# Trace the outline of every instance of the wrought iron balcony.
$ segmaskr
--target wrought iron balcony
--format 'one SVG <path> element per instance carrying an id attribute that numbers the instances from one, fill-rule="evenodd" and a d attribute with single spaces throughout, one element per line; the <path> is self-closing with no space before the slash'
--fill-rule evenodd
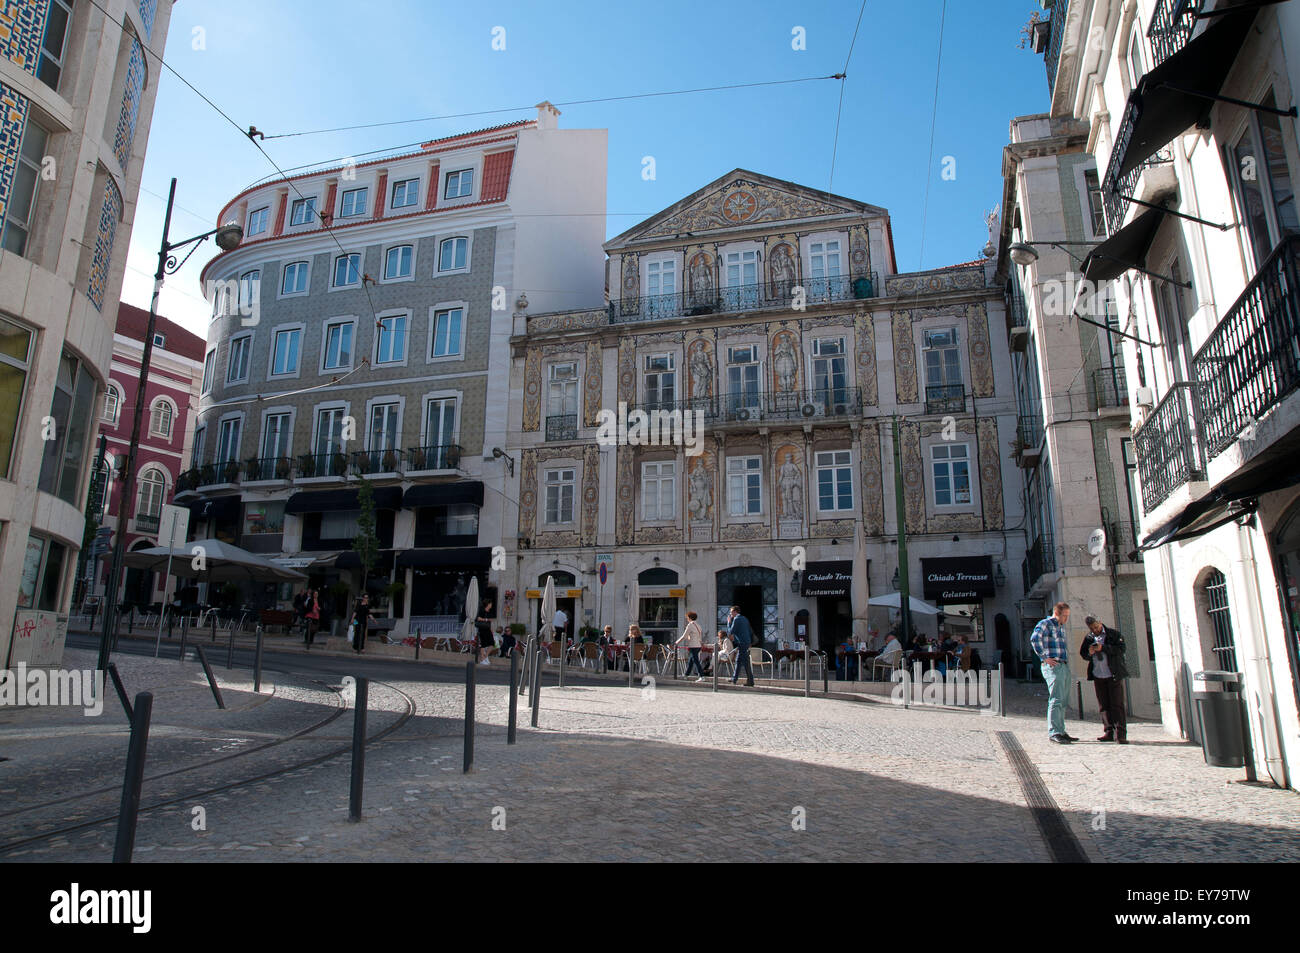
<path id="1" fill-rule="evenodd" d="M 1041 444 L 1043 437 L 1043 422 L 1041 417 L 1037 415 L 1019 415 L 1017 423 L 1017 442 L 1026 449 L 1037 450 Z"/>
<path id="2" fill-rule="evenodd" d="M 1129 403 L 1129 398 L 1124 367 L 1112 366 L 1094 370 L 1091 375 L 1092 387 L 1092 400 L 1094 409 L 1127 407 Z"/>
<path id="3" fill-rule="evenodd" d="M 244 480 L 249 481 L 256 481 L 289 480 L 292 475 L 292 459 L 288 457 L 266 457 L 262 458 L 251 458 L 244 463 Z"/>
<path id="4" fill-rule="evenodd" d="M 1131 96 L 1126 106 L 1110 156 L 1101 191 L 1108 231 L 1112 236 L 1122 227 L 1129 202 L 1125 200 L 1134 196 L 1139 179 L 1145 170 L 1152 167 L 1172 163 L 1174 154 L 1169 146 L 1165 146 L 1121 177 L 1119 171 L 1133 134 L 1140 108 Z"/>
<path id="5" fill-rule="evenodd" d="M 612 300 L 609 306 L 611 324 L 720 313 L 775 309 L 791 309 L 801 304 L 805 305 L 873 298 L 880 286 L 878 276 L 872 275 L 841 276 L 805 279 L 801 282 L 784 281 L 719 288 L 705 292 L 682 292 Z"/>
<path id="6" fill-rule="evenodd" d="M 1032 588 L 1043 575 L 1053 572 L 1057 569 L 1053 538 L 1050 534 L 1044 533 L 1034 540 L 1026 554 L 1026 575 L 1028 588 Z"/>
<path id="7" fill-rule="evenodd" d="M 670 401 L 648 401 L 637 406 L 640 410 L 666 413 L 700 411 L 711 425 L 756 424 L 765 422 L 831 419 L 839 419 L 862 414 L 861 387 L 833 387 L 774 392 L 763 391 Z"/>
<path id="8" fill-rule="evenodd" d="M 148 515 L 137 512 L 134 521 L 136 530 L 140 532 L 151 533 L 155 533 L 159 530 L 160 520 L 159 515 Z"/>
<path id="9" fill-rule="evenodd" d="M 181 473 L 177 478 L 175 490 L 177 494 L 195 490 L 200 484 L 200 471 L 198 467 L 194 467 Z"/>
<path id="10" fill-rule="evenodd" d="M 1112 521 L 1107 524 L 1107 547 L 1112 561 L 1116 564 L 1137 564 L 1142 562 L 1142 554 L 1139 548 L 1139 529 L 1132 521 Z"/>
<path id="11" fill-rule="evenodd" d="M 1148 34 L 1153 62 L 1152 68 L 1158 67 L 1186 45 L 1197 23 L 1197 16 L 1203 4 L 1203 0 L 1157 0 L 1148 29 Z"/>
<path id="12" fill-rule="evenodd" d="M 1239 436 L 1300 385 L 1300 235 L 1283 239 L 1193 358 L 1193 372 L 1199 385 L 1207 460 L 1231 446 Z"/>
<path id="13" fill-rule="evenodd" d="M 460 464 L 462 449 L 459 445 L 449 444 L 440 444 L 408 448 L 404 455 L 406 472 L 452 469 L 457 469 Z"/>
<path id="14" fill-rule="evenodd" d="M 1005 295 L 1007 310 L 1007 325 L 1008 329 L 1028 326 L 1027 308 L 1022 287 L 1014 269 L 1006 282 Z"/>
<path id="15" fill-rule="evenodd" d="M 1054 95 L 1058 67 L 1065 30 L 1066 19 L 1069 7 L 1069 0 L 1054 0 L 1050 21 L 1048 47 L 1045 54 L 1045 60 L 1049 89 L 1049 96 Z"/>
<path id="16" fill-rule="evenodd" d="M 300 455 L 297 462 L 297 474 L 299 478 L 344 477 L 348 471 L 348 455 L 341 451 L 327 451 L 315 453 L 308 453 Z"/>
<path id="17" fill-rule="evenodd" d="M 1167 499 L 1179 486 L 1205 477 L 1205 443 L 1201 423 L 1200 402 L 1197 398 L 1198 385 L 1183 383 L 1172 386 L 1134 435 L 1134 446 L 1138 459 L 1139 474 L 1142 486 L 1144 511 L 1149 513 Z"/>
<path id="18" fill-rule="evenodd" d="M 925 402 L 927 415 L 938 415 L 961 414 L 965 413 L 966 403 L 963 383 L 949 385 L 926 385 Z"/>
<path id="19" fill-rule="evenodd" d="M 546 420 L 546 441 L 552 441 L 573 440 L 577 439 L 578 428 L 577 423 L 577 414 L 565 414 L 561 415 L 547 415 Z"/>
<path id="20" fill-rule="evenodd" d="M 369 474 L 396 474 L 402 470 L 402 451 L 395 449 L 381 449 L 379 450 L 358 451 L 351 453 L 351 466 L 353 474 L 361 476 Z"/>

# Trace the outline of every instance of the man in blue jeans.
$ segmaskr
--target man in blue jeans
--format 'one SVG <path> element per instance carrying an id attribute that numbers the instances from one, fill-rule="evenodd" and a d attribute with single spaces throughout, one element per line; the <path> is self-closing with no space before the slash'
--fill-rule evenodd
<path id="1" fill-rule="evenodd" d="M 731 683 L 736 684 L 742 665 L 745 669 L 747 678 L 745 685 L 750 687 L 754 685 L 750 656 L 750 649 L 752 642 L 752 630 L 748 621 L 740 612 L 740 608 L 733 605 L 730 610 L 728 621 L 728 632 L 736 647 L 736 662 Z"/>
<path id="2" fill-rule="evenodd" d="M 1065 732 L 1065 710 L 1070 679 L 1069 658 L 1065 625 L 1068 621 L 1070 610 L 1068 603 L 1060 602 L 1054 606 L 1052 615 L 1040 621 L 1034 629 L 1030 639 L 1031 646 L 1040 659 L 1042 674 L 1048 689 L 1048 724 L 1050 741 L 1060 744 L 1066 744 L 1079 740 Z"/>

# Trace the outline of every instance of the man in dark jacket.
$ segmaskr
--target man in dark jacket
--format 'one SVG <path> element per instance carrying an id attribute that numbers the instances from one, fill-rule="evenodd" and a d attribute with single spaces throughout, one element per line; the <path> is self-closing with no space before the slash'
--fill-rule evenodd
<path id="1" fill-rule="evenodd" d="M 1125 645 L 1122 635 L 1116 630 L 1105 626 L 1092 616 L 1084 619 L 1090 633 L 1084 640 L 1080 649 L 1080 656 L 1088 661 L 1088 679 L 1093 681 L 1105 732 L 1097 741 L 1127 744 L 1126 712 L 1122 680 L 1129 677 L 1124 659 Z"/>
<path id="2" fill-rule="evenodd" d="M 752 687 L 754 683 L 750 657 L 750 650 L 753 638 L 751 626 L 746 618 L 740 614 L 740 608 L 733 605 L 730 610 L 728 621 L 728 632 L 736 647 L 736 662 L 731 683 L 736 684 L 742 665 L 747 674 L 746 686 Z"/>

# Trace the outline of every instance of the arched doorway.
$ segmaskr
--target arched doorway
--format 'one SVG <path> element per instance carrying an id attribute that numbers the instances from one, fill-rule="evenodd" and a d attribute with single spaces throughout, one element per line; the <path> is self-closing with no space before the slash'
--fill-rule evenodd
<path id="1" fill-rule="evenodd" d="M 750 624 L 756 645 L 774 644 L 778 634 L 780 621 L 776 570 L 749 566 L 729 568 L 716 573 L 716 583 L 718 622 L 719 627 L 725 627 L 727 615 L 732 605 L 737 605 Z"/>
<path id="2" fill-rule="evenodd" d="M 145 608 L 153 602 L 154 573 L 150 570 L 127 567 L 125 574 L 121 603 Z M 154 544 L 148 539 L 140 539 L 131 545 L 130 550 L 135 551 L 149 548 Z"/>
<path id="3" fill-rule="evenodd" d="M 576 600 L 568 596 L 566 592 L 576 587 L 576 579 L 573 573 L 560 570 L 553 570 L 542 573 L 538 578 L 538 587 L 543 594 L 548 578 L 553 580 L 556 597 L 556 609 L 563 611 L 568 621 L 567 637 L 573 637 L 577 631 L 576 610 Z M 536 605 L 535 621 L 538 631 L 543 623 L 551 620 L 543 620 L 541 611 L 542 601 L 539 595 Z"/>

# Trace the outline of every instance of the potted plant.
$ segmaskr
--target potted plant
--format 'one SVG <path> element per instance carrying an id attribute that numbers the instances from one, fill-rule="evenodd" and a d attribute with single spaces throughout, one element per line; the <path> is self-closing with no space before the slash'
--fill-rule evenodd
<path id="1" fill-rule="evenodd" d="M 451 445 L 446 448 L 445 457 L 447 467 L 452 469 L 459 468 L 460 462 L 461 451 L 459 446 Z"/>
<path id="2" fill-rule="evenodd" d="M 237 481 L 240 467 L 237 461 L 232 460 L 225 463 L 223 469 L 223 474 L 225 482 L 229 483 L 233 483 Z"/>
<path id="3" fill-rule="evenodd" d="M 362 474 L 367 474 L 371 471 L 372 459 L 371 455 L 366 452 L 362 452 L 355 455 L 355 467 L 358 472 Z"/>
<path id="4" fill-rule="evenodd" d="M 289 479 L 291 471 L 291 462 L 289 458 L 279 458 L 276 463 L 276 476 L 278 479 L 285 480 Z"/>
<path id="5" fill-rule="evenodd" d="M 584 642 L 590 641 L 595 642 L 599 636 L 599 630 L 592 626 L 588 625 L 584 625 L 579 630 L 579 641 Z"/>
<path id="6" fill-rule="evenodd" d="M 311 477 L 315 476 L 315 455 L 308 453 L 303 453 L 298 460 L 298 466 L 299 474 L 304 477 Z"/>
<path id="7" fill-rule="evenodd" d="M 382 462 L 383 468 L 385 472 L 396 472 L 398 469 L 398 456 L 396 452 L 392 450 L 386 450 L 383 455 Z"/>
<path id="8" fill-rule="evenodd" d="M 261 479 L 261 461 L 255 457 L 250 457 L 245 462 L 245 471 L 246 479 L 252 481 Z"/>
<path id="9" fill-rule="evenodd" d="M 199 485 L 210 485 L 216 483 L 216 467 L 212 464 L 205 464 L 200 468 L 199 479 Z"/>
<path id="10" fill-rule="evenodd" d="M 340 452 L 336 452 L 331 459 L 331 471 L 334 476 L 344 476 L 347 469 L 347 459 L 346 455 Z"/>
<path id="11" fill-rule="evenodd" d="M 526 625 L 522 623 L 510 623 L 510 630 L 511 634 L 517 637 L 526 634 Z"/>
<path id="12" fill-rule="evenodd" d="M 426 451 L 422 448 L 411 449 L 408 455 L 409 470 L 422 470 L 426 469 Z"/>

